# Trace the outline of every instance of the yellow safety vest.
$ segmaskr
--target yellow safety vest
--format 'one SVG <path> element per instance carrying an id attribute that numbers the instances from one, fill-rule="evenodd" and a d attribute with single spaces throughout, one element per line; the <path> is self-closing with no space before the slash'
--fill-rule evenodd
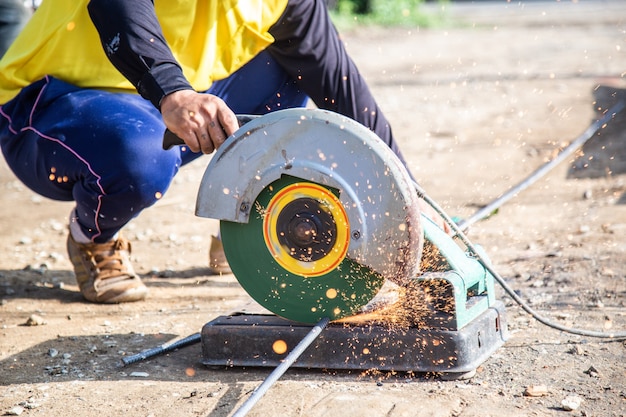
<path id="1" fill-rule="evenodd" d="M 227 77 L 272 43 L 274 38 L 267 31 L 279 18 L 287 6 L 287 0 L 154 0 L 156 12 L 162 27 L 165 38 L 188 80 L 197 91 L 207 90 L 213 81 Z M 17 95 L 20 89 L 49 74 L 79 87 L 136 92 L 135 88 L 118 72 L 105 55 L 97 32 L 89 16 L 87 9 L 88 0 L 45 0 L 0 61 L 0 103 L 5 103 Z"/>

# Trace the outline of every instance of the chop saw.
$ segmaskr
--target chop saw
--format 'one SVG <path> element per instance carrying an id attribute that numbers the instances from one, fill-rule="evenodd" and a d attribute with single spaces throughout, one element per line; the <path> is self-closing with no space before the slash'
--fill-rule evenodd
<path id="1" fill-rule="evenodd" d="M 198 191 L 196 215 L 218 220 L 226 257 L 239 284 L 266 312 L 260 314 L 240 313 L 219 317 L 203 326 L 201 334 L 203 363 L 212 366 L 276 366 L 318 320 L 328 318 L 332 322 L 295 363 L 295 367 L 338 369 L 369 369 L 462 374 L 472 372 L 507 339 L 504 305 L 494 297 L 494 279 L 477 258 L 420 211 L 414 181 L 394 153 L 371 131 L 347 117 L 317 109 L 287 109 L 250 119 L 220 147 L 207 167 Z M 388 286 L 420 295 L 417 299 L 398 298 L 393 306 L 412 315 L 409 325 L 394 327 L 378 320 L 354 320 L 375 308 L 381 288 Z"/>

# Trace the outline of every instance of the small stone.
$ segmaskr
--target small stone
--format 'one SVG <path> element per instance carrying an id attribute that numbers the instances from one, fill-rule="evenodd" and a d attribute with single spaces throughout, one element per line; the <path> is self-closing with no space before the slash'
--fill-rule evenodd
<path id="1" fill-rule="evenodd" d="M 17 416 L 21 415 L 24 411 L 25 410 L 23 407 L 19 406 L 15 406 L 6 412 L 5 415 L 13 416 Z"/>
<path id="2" fill-rule="evenodd" d="M 26 320 L 25 325 L 28 326 L 37 326 L 46 324 L 46 323 L 42 317 L 38 315 L 34 314 L 33 314 Z"/>
<path id="3" fill-rule="evenodd" d="M 538 288 L 543 287 L 545 284 L 543 280 L 539 279 L 531 283 L 531 287 Z"/>
<path id="4" fill-rule="evenodd" d="M 582 403 L 583 399 L 577 396 L 569 396 L 567 397 L 561 401 L 561 405 L 564 411 L 573 411 L 578 409 Z"/>
<path id="5" fill-rule="evenodd" d="M 600 273 L 602 276 L 611 277 L 611 278 L 615 276 L 616 274 L 614 270 L 610 268 L 606 267 L 602 267 L 600 271 Z"/>
<path id="6" fill-rule="evenodd" d="M 65 258 L 65 255 L 62 254 L 57 252 L 50 252 L 48 256 L 52 261 L 56 262 Z"/>
<path id="7" fill-rule="evenodd" d="M 593 366 L 590 366 L 584 373 L 592 377 L 598 378 L 599 377 L 599 373 L 597 369 Z"/>
<path id="8" fill-rule="evenodd" d="M 548 389 L 546 385 L 533 385 L 526 387 L 526 388 L 524 392 L 524 396 L 533 397 L 540 397 L 549 395 L 549 393 Z"/>
<path id="9" fill-rule="evenodd" d="M 48 351 L 48 356 L 53 357 L 53 358 L 57 356 L 59 354 L 58 350 L 54 349 L 55 348 L 50 348 Z"/>
<path id="10" fill-rule="evenodd" d="M 584 353 L 584 349 L 579 345 L 574 345 L 573 347 L 568 350 L 568 353 L 576 355 L 583 355 Z"/>
<path id="11" fill-rule="evenodd" d="M 610 224 L 602 224 L 601 227 L 603 233 L 612 234 L 614 234 L 615 233 L 612 225 Z"/>
<path id="12" fill-rule="evenodd" d="M 20 405 L 26 409 L 34 409 L 39 407 L 42 405 L 39 403 L 35 402 L 31 399 L 27 400 L 29 401 L 21 402 Z"/>
<path id="13" fill-rule="evenodd" d="M 61 231 L 65 230 L 66 225 L 63 223 L 56 221 L 52 220 L 50 223 L 50 229 L 54 231 Z"/>
<path id="14" fill-rule="evenodd" d="M 35 264 L 29 265 L 24 269 L 27 271 L 31 271 L 37 273 L 41 275 L 45 274 L 49 269 L 48 265 L 46 263 L 43 263 L 39 264 Z"/>
<path id="15" fill-rule="evenodd" d="M 132 377 L 138 377 L 147 378 L 149 375 L 149 373 L 145 372 L 139 372 L 135 371 L 137 372 L 133 372 L 129 375 Z"/>

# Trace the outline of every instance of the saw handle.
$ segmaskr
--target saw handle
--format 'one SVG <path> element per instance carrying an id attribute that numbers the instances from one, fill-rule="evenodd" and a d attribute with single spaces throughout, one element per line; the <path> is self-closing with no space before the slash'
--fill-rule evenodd
<path id="1" fill-rule="evenodd" d="M 168 150 L 177 145 L 183 145 L 186 143 L 175 134 L 168 129 L 166 129 L 163 136 L 163 142 L 162 146 L 164 150 Z M 240 127 L 252 120 L 261 116 L 257 115 L 250 115 L 245 114 L 241 115 L 236 115 L 239 126 Z"/>

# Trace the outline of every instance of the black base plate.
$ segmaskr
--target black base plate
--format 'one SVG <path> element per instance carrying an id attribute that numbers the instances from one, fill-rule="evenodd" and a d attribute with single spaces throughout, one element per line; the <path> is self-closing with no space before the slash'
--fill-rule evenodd
<path id="1" fill-rule="evenodd" d="M 410 371 L 420 373 L 449 373 L 462 374 L 472 372 L 506 341 L 507 334 L 503 303 L 497 302 L 461 329 L 452 331 L 433 328 L 400 330 L 391 330 L 383 326 L 367 325 L 350 325 L 331 323 L 305 351 L 292 366 L 302 368 L 353 370 Z M 206 324 L 201 331 L 202 353 L 202 363 L 207 366 L 276 367 L 307 334 L 312 326 L 292 322 L 273 315 L 239 314 L 240 315 L 221 316 Z"/>

